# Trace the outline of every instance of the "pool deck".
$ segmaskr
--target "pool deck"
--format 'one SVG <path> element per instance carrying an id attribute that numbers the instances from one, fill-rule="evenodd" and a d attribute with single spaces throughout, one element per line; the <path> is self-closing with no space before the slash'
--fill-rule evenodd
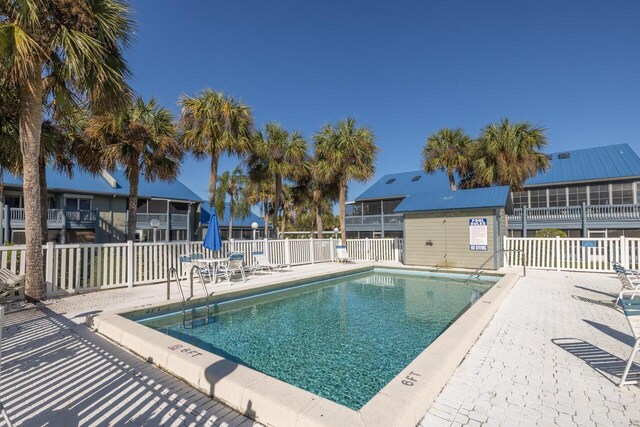
<path id="1" fill-rule="evenodd" d="M 422 421 L 421 426 L 476 425 L 640 425 L 640 389 L 634 385 L 619 389 L 615 384 L 631 349 L 632 339 L 625 318 L 611 303 L 620 285 L 612 275 L 529 270 L 528 276 L 517 283 L 465 359 L 459 366 Z M 37 307 L 25 304 L 5 316 L 0 396 L 15 424 L 31 426 L 116 425 L 193 425 L 250 426 L 253 422 L 117 346 L 84 326 L 86 316 L 108 310 L 155 304 L 165 299 L 166 285 L 158 284 L 51 299 Z M 277 278 L 291 278 L 350 268 L 340 264 L 316 264 L 298 267 L 294 271 L 253 278 L 248 282 L 268 284 Z M 172 288 L 172 301 L 177 299 L 177 290 Z M 219 284 L 223 290 L 229 284 Z M 195 287 L 196 296 L 202 293 Z"/>

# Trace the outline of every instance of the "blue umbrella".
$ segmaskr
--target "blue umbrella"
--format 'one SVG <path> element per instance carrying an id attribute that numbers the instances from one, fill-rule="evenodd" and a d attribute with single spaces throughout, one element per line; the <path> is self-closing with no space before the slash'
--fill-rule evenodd
<path id="1" fill-rule="evenodd" d="M 219 229 L 218 220 L 215 212 L 211 212 L 210 219 L 206 234 L 203 243 L 204 247 L 213 251 L 217 251 L 222 248 L 222 244 L 221 237 Z"/>

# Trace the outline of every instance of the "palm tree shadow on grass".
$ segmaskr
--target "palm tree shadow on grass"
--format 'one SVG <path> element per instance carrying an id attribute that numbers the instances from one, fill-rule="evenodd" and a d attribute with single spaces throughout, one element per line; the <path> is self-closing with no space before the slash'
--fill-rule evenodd
<path id="1" fill-rule="evenodd" d="M 615 385 L 618 385 L 624 371 L 627 361 L 620 358 L 588 342 L 575 338 L 556 338 L 551 340 L 554 344 L 585 362 L 589 366 L 601 374 Z M 640 380 L 640 365 L 634 363 L 631 368 L 627 380 L 632 381 L 636 381 Z"/>

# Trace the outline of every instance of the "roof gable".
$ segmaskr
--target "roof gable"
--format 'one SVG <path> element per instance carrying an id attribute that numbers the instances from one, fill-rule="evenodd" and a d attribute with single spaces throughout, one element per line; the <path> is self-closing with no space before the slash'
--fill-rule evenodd
<path id="1" fill-rule="evenodd" d="M 355 200 L 359 201 L 371 199 L 392 198 L 396 197 L 401 198 L 413 193 L 426 191 L 430 188 L 436 187 L 449 188 L 449 182 L 447 174 L 443 172 L 436 172 L 432 174 L 428 174 L 421 170 L 415 171 L 385 175 L 379 180 L 357 197 Z"/>
<path id="2" fill-rule="evenodd" d="M 233 217 L 233 226 L 242 227 L 250 227 L 253 222 L 257 222 L 260 228 L 264 227 L 264 219 L 256 215 L 252 212 L 245 218 Z M 212 209 L 208 201 L 201 203 L 201 211 L 200 218 L 201 224 L 206 225 L 209 223 L 211 213 Z M 218 218 L 220 227 L 228 227 L 230 216 L 230 204 L 225 202 L 225 208 L 223 216 Z"/>

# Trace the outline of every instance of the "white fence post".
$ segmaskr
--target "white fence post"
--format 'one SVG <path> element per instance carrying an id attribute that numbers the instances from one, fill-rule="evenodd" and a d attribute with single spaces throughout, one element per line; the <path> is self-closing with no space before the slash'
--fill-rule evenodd
<path id="1" fill-rule="evenodd" d="M 135 262 L 136 258 L 134 242 L 130 240 L 127 243 L 127 284 L 129 288 L 133 287 L 135 280 Z"/>
<path id="2" fill-rule="evenodd" d="M 630 268 L 629 265 L 629 252 L 628 243 L 625 237 L 626 236 L 620 236 L 620 259 L 616 261 L 619 262 L 626 268 Z"/>
<path id="3" fill-rule="evenodd" d="M 231 252 L 235 252 L 235 240 L 232 238 L 229 239 L 230 245 L 230 250 Z"/>
<path id="4" fill-rule="evenodd" d="M 289 238 L 285 238 L 284 253 L 284 263 L 288 266 L 292 265 L 291 264 L 291 251 Z"/>
<path id="5" fill-rule="evenodd" d="M 399 240 L 396 236 L 394 239 L 393 245 L 394 243 L 394 258 L 396 262 L 399 262 L 400 260 L 400 255 Z"/>
<path id="6" fill-rule="evenodd" d="M 560 241 L 560 237 L 556 235 L 555 244 L 555 253 L 556 271 L 560 271 L 561 267 L 561 254 Z"/>
<path id="7" fill-rule="evenodd" d="M 55 261 L 55 242 L 47 242 L 46 247 L 45 270 L 45 278 L 46 292 L 47 296 L 55 296 L 56 290 L 54 287 Z"/>
<path id="8" fill-rule="evenodd" d="M 371 247 L 369 238 L 366 238 L 365 240 L 365 244 L 366 260 L 371 261 L 371 251 L 370 253 Z"/>
<path id="9" fill-rule="evenodd" d="M 263 251 L 265 255 L 267 260 L 271 259 L 270 258 L 269 242 L 268 238 L 265 238 L 264 241 Z"/>
<path id="10" fill-rule="evenodd" d="M 330 256 L 331 262 L 334 262 L 335 260 L 335 245 L 333 237 L 330 237 Z"/>
<path id="11" fill-rule="evenodd" d="M 311 264 L 314 264 L 315 262 L 314 243 L 314 239 L 312 238 L 309 239 L 310 251 L 310 260 Z"/>

